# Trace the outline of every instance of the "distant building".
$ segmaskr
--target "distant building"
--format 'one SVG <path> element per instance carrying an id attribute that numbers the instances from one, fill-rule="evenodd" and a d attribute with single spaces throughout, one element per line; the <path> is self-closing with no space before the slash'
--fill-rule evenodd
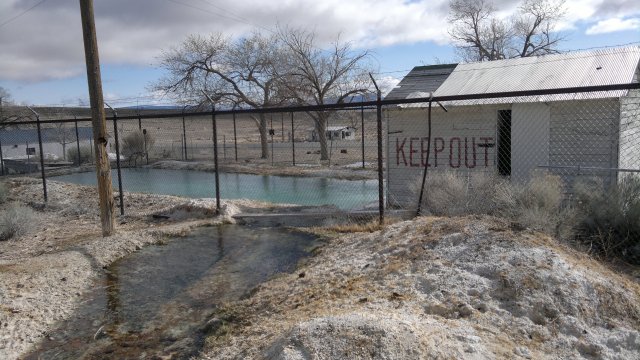
<path id="1" fill-rule="evenodd" d="M 0 130 L 0 144 L 3 159 L 25 159 L 39 156 L 38 141 L 38 135 L 37 131 L 34 127 L 33 129 L 6 129 Z M 76 135 L 74 126 L 61 129 L 57 128 L 43 128 L 42 132 L 43 152 L 46 158 L 53 159 L 61 159 L 65 158 L 62 143 L 66 143 L 65 150 L 67 151 L 72 148 L 76 149 Z M 93 135 L 91 127 L 78 127 L 78 138 L 80 146 L 89 145 L 92 139 Z"/>
<path id="2" fill-rule="evenodd" d="M 601 177 L 605 184 L 617 181 L 621 169 L 640 169 L 640 90 L 619 90 L 605 92 L 590 92 L 446 102 L 448 113 L 433 103 L 431 145 L 427 136 L 427 104 L 404 104 L 388 111 L 388 197 L 391 203 L 406 204 L 417 201 L 411 187 L 420 180 L 425 165 L 432 171 L 488 172 L 504 176 L 514 181 L 526 181 L 535 169 L 544 169 L 561 176 L 568 186 L 579 176 Z M 477 63 L 415 67 L 384 99 L 402 99 L 435 96 L 446 96 L 584 87 L 637 82 L 640 72 L 640 47 L 618 48 Z M 428 149 L 430 153 L 428 164 L 425 157 Z"/>
<path id="3" fill-rule="evenodd" d="M 326 130 L 326 136 L 327 140 L 334 140 L 332 141 L 341 140 L 355 140 L 355 128 L 348 126 L 329 126 Z M 316 142 L 319 141 L 318 133 L 315 128 L 311 128 L 313 129 L 309 129 L 310 133 L 310 141 Z"/>

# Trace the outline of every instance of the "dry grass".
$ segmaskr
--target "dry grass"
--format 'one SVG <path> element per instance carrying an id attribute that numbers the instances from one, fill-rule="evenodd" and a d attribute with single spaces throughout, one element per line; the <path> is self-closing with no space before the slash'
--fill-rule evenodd
<path id="1" fill-rule="evenodd" d="M 14 237 L 18 237 L 27 233 L 32 229 L 33 229 L 37 222 L 37 216 L 31 208 L 23 205 L 12 203 L 5 210 L 0 213 L 0 241 L 8 240 Z"/>
<path id="2" fill-rule="evenodd" d="M 402 220 L 397 218 L 391 217 L 385 217 L 384 222 L 381 226 L 378 219 L 371 220 L 366 222 L 353 222 L 344 224 L 340 224 L 332 225 L 321 228 L 321 230 L 336 233 L 352 233 L 369 232 L 369 233 L 384 229 L 387 226 L 401 221 Z"/>

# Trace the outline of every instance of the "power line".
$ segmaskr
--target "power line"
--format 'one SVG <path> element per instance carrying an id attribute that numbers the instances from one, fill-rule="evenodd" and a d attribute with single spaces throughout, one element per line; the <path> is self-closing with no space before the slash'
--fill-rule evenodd
<path id="1" fill-rule="evenodd" d="M 231 12 L 220 7 L 212 4 L 207 1 L 201 0 L 205 2 L 211 6 L 213 6 L 233 15 L 233 16 L 226 15 L 216 12 L 200 7 L 187 3 L 176 0 L 167 0 L 167 1 L 197 10 L 201 11 L 220 17 L 228 19 L 233 21 L 260 28 L 269 32 L 275 33 L 275 31 L 260 25 L 255 24 L 244 18 L 236 15 Z"/>
<path id="2" fill-rule="evenodd" d="M 32 10 L 46 2 L 48 0 L 43 0 L 39 2 L 20 13 L 9 19 L 1 23 L 0 24 L 0 28 L 8 24 L 21 17 Z"/>

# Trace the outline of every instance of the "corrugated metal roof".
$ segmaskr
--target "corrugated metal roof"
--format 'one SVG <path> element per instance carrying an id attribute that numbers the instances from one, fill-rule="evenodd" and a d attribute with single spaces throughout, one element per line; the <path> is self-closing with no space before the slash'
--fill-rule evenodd
<path id="1" fill-rule="evenodd" d="M 488 93 L 581 87 L 629 83 L 637 79 L 636 74 L 640 60 L 640 47 L 613 48 L 571 53 L 502 60 L 478 63 L 460 64 L 435 92 L 433 96 L 441 96 Z M 624 96 L 627 91 L 612 91 L 604 93 L 586 93 L 576 94 L 569 99 L 610 98 Z M 518 102 L 529 101 L 546 101 L 569 100 L 566 94 L 518 98 Z M 495 102 L 500 99 L 488 99 L 483 102 Z"/>
<path id="2" fill-rule="evenodd" d="M 415 92 L 427 93 L 435 91 L 447 78 L 455 68 L 457 64 L 448 64 L 444 65 L 419 66 L 412 69 L 400 82 L 400 83 L 385 96 L 385 100 L 398 99 L 406 99 L 411 97 Z"/>
<path id="3" fill-rule="evenodd" d="M 634 46 L 568 53 L 476 63 L 459 64 L 455 69 L 434 93 L 434 96 L 446 96 L 551 89 L 631 83 L 638 80 L 637 73 L 640 60 L 640 47 Z M 452 105 L 529 102 L 573 100 L 607 98 L 616 98 L 626 95 L 626 90 L 619 91 L 563 94 L 555 95 L 532 96 L 513 98 L 484 99 L 452 102 Z M 407 104 L 402 107 L 424 107 L 426 104 Z"/>

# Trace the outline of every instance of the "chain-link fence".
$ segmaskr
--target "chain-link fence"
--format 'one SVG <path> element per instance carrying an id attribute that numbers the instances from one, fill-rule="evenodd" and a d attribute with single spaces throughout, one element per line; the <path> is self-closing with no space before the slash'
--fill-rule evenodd
<path id="1" fill-rule="evenodd" d="M 623 86 L 527 92 L 512 94 L 488 94 L 425 98 L 285 109 L 198 111 L 183 109 L 159 112 L 124 110 L 110 114 L 107 125 L 110 134 L 108 152 L 120 175 L 114 169 L 113 180 L 117 191 L 120 177 L 126 205 L 128 192 L 160 193 L 197 198 L 215 196 L 215 176 L 219 179 L 219 197 L 328 208 L 351 222 L 362 223 L 387 216 L 398 217 L 420 213 L 441 215 L 488 214 L 511 217 L 528 226 L 559 230 L 558 218 L 570 219 L 586 235 L 589 221 L 624 222 L 627 218 L 585 220 L 584 216 L 596 217 L 605 200 L 618 196 L 619 216 L 624 217 L 633 199 L 625 199 L 623 193 L 637 185 L 640 168 L 640 92 L 636 83 Z M 4 110 L 22 114 L 18 120 L 4 123 L 0 135 L 3 176 L 32 174 L 59 181 L 94 184 L 93 137 L 86 109 L 34 109 L 40 116 L 40 131 L 33 112 L 19 108 Z M 383 110 L 378 134 L 377 106 Z M 380 189 L 385 195 L 384 206 L 379 207 Z M 578 209 L 584 218 L 564 212 Z M 214 125 L 218 149 L 214 149 Z M 608 231 L 637 231 L 629 228 L 613 230 Z M 379 139 L 383 158 L 378 157 Z M 385 175 L 382 185 L 379 181 L 379 173 Z M 588 231 L 604 231 L 605 226 Z M 218 171 L 213 157 L 218 156 Z"/>

